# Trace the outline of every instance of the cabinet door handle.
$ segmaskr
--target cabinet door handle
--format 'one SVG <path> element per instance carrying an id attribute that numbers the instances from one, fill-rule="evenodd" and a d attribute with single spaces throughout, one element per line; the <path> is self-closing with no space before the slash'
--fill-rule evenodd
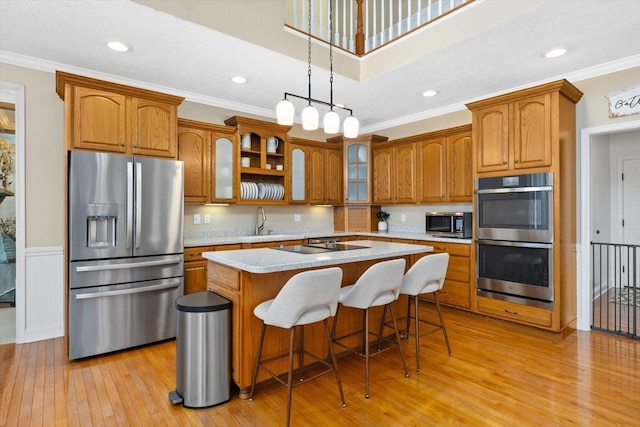
<path id="1" fill-rule="evenodd" d="M 452 192 L 449 196 L 450 198 L 454 196 L 454 195 Z"/>
<path id="2" fill-rule="evenodd" d="M 124 141 L 121 141 L 120 144 L 122 146 L 126 145 L 125 144 Z"/>
<path id="3" fill-rule="evenodd" d="M 504 165 L 508 164 L 506 163 L 508 162 L 503 160 L 502 164 Z"/>
<path id="4" fill-rule="evenodd" d="M 520 160 L 516 159 L 515 158 L 514 163 L 519 163 L 519 161 Z"/>
<path id="5" fill-rule="evenodd" d="M 505 312 L 509 314 L 518 315 L 518 312 L 516 311 L 512 311 L 505 309 Z"/>
<path id="6" fill-rule="evenodd" d="M 134 148 L 138 148 L 138 144 L 134 144 Z"/>

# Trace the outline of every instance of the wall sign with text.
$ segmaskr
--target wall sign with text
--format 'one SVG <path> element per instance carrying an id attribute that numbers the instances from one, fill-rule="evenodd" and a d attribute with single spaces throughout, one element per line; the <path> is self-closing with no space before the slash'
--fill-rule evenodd
<path id="1" fill-rule="evenodd" d="M 607 96 L 609 100 L 609 117 L 611 118 L 631 115 L 636 114 L 640 114 L 640 86 Z"/>

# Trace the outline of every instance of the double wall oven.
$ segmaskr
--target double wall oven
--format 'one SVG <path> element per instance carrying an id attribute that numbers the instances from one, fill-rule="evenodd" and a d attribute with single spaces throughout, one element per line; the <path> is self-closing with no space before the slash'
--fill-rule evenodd
<path id="1" fill-rule="evenodd" d="M 475 187 L 476 209 L 476 237 L 477 283 L 478 295 L 544 308 L 552 308 L 554 299 L 553 264 L 553 173 L 545 173 L 486 178 L 477 178 Z"/>

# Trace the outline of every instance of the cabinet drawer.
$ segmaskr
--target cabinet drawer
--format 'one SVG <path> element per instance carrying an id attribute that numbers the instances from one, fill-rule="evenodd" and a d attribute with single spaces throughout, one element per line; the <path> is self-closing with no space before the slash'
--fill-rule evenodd
<path id="1" fill-rule="evenodd" d="M 418 245 L 419 244 L 424 244 L 429 245 L 434 247 L 434 253 L 441 253 L 446 252 L 451 255 L 455 255 L 465 257 L 470 257 L 471 249 L 471 245 L 463 244 L 450 243 L 446 242 L 434 241 L 419 241 Z"/>
<path id="2" fill-rule="evenodd" d="M 192 247 L 184 249 L 184 263 L 188 262 L 201 261 L 206 260 L 202 256 L 203 252 L 211 251 L 211 247 L 207 246 L 202 247 Z"/>
<path id="3" fill-rule="evenodd" d="M 531 307 L 490 298 L 478 297 L 478 311 L 489 315 L 522 323 L 535 325 L 548 328 L 552 326 L 552 313 L 551 311 L 535 307 Z"/>
<path id="4" fill-rule="evenodd" d="M 470 265 L 470 259 L 466 257 L 451 255 L 449 259 L 449 262 L 446 275 L 447 279 L 470 283 L 471 270 Z"/>
<path id="5" fill-rule="evenodd" d="M 209 262 L 207 270 L 208 284 L 208 288 L 218 286 L 222 286 L 239 292 L 240 287 L 240 271 L 215 263 Z"/>
<path id="6" fill-rule="evenodd" d="M 466 309 L 471 309 L 470 298 L 470 287 L 468 283 L 461 282 L 450 280 L 445 280 L 445 283 L 442 289 L 439 293 L 438 296 L 440 303 Z M 432 302 L 434 301 L 433 294 L 428 294 L 420 298 Z"/>

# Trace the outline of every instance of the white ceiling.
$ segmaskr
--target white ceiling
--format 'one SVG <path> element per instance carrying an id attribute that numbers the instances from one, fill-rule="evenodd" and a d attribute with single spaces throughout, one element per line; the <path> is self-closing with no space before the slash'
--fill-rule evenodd
<path id="1" fill-rule="evenodd" d="M 0 0 L 0 61 L 50 71 L 59 69 L 184 96 L 189 100 L 273 119 L 275 106 L 286 91 L 306 96 L 307 87 L 306 40 L 283 30 L 285 0 L 246 0 L 174 1 L 140 0 L 30 1 Z M 453 14 L 410 38 L 361 60 L 352 55 L 336 54 L 334 90 L 335 102 L 347 104 L 361 121 L 361 132 L 371 132 L 462 109 L 466 102 L 560 78 L 567 78 L 574 82 L 608 72 L 640 66 L 640 0 L 566 0 L 536 1 L 476 0 L 471 7 Z M 312 97 L 328 101 L 329 90 L 328 59 L 317 54 L 327 52 L 314 47 L 312 83 Z M 104 44 L 113 39 L 124 41 L 134 48 L 130 53 L 122 54 L 111 51 Z M 541 54 L 560 45 L 568 50 L 566 56 L 547 60 Z M 246 85 L 233 84 L 229 78 L 239 73 L 250 79 Z M 428 99 L 420 95 L 424 89 L 437 89 L 440 95 Z"/>

